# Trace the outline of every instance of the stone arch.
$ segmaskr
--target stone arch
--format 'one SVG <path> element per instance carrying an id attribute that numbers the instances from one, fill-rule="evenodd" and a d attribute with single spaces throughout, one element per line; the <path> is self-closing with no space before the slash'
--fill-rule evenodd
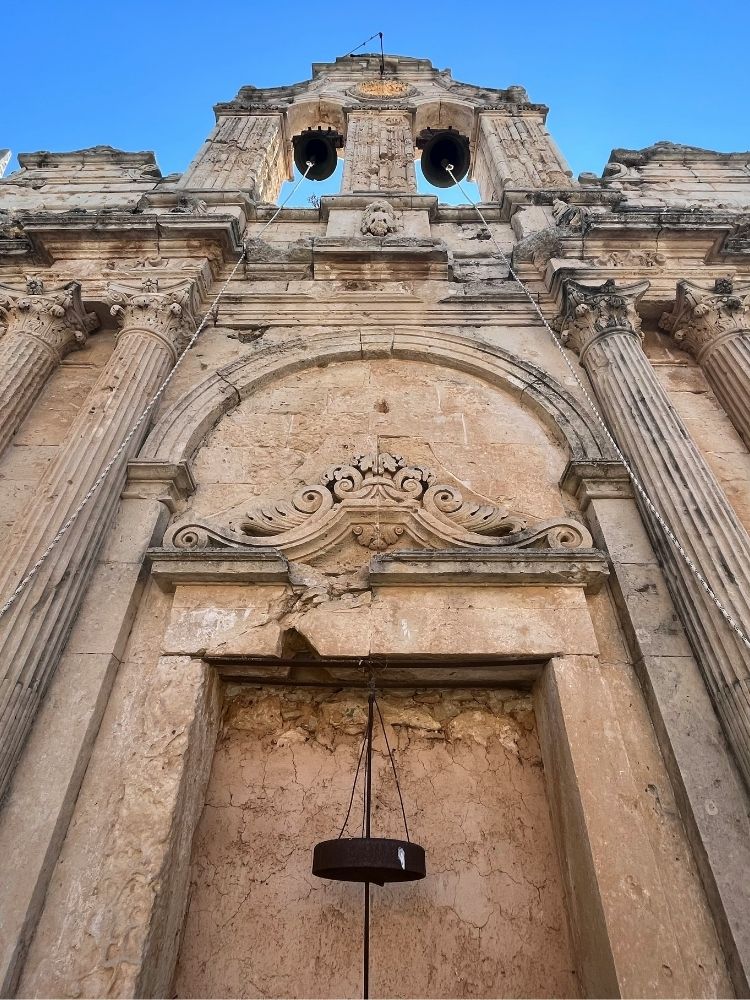
<path id="1" fill-rule="evenodd" d="M 368 330 L 360 331 L 329 331 L 307 339 L 297 337 L 285 344 L 259 345 L 246 356 L 218 370 L 174 403 L 155 425 L 144 444 L 140 458 L 175 463 L 190 459 L 207 434 L 224 415 L 262 386 L 285 375 L 313 367 L 356 360 L 390 358 L 425 362 L 464 372 L 508 392 L 538 416 L 568 452 L 570 460 L 576 462 L 614 461 L 616 457 L 603 432 L 582 404 L 545 371 L 496 345 L 457 334 L 431 330 Z"/>

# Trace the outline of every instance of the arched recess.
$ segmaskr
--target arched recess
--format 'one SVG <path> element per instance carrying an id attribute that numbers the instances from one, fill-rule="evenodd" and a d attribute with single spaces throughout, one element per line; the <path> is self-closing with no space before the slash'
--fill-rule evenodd
<path id="1" fill-rule="evenodd" d="M 433 363 L 467 373 L 505 390 L 538 415 L 561 444 L 568 449 L 570 461 L 579 462 L 614 461 L 616 457 L 609 442 L 583 405 L 546 372 L 493 344 L 456 334 L 433 330 L 369 330 L 363 331 L 328 331 L 309 338 L 297 337 L 286 344 L 261 346 L 251 349 L 247 356 L 220 369 L 179 399 L 154 426 L 141 451 L 140 458 L 173 463 L 189 460 L 204 438 L 222 416 L 262 386 L 284 375 L 312 367 L 355 360 L 392 358 Z"/>

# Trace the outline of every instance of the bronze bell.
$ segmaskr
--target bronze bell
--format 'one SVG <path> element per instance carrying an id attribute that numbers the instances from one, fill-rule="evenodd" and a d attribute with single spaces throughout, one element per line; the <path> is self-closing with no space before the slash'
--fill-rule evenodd
<path id="1" fill-rule="evenodd" d="M 325 130 L 319 125 L 316 129 L 310 128 L 293 137 L 294 161 L 298 170 L 303 174 L 307 168 L 307 162 L 312 161 L 313 165 L 306 176 L 317 181 L 325 180 L 333 174 L 336 168 L 338 159 L 337 150 L 343 146 L 343 138 L 340 133 L 329 127 Z"/>
<path id="2" fill-rule="evenodd" d="M 470 163 L 469 139 L 451 127 L 443 129 L 425 128 L 416 138 L 416 147 L 422 149 L 421 166 L 425 179 L 435 187 L 444 188 L 450 187 L 455 183 L 445 169 L 446 165 L 451 164 L 456 181 L 466 177 Z"/>

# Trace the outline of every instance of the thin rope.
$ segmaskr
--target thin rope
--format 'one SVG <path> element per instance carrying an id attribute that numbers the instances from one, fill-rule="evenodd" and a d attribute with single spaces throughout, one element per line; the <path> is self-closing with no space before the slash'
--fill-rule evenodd
<path id="1" fill-rule="evenodd" d="M 452 164 L 446 164 L 444 168 L 467 200 L 473 207 L 487 230 L 500 258 L 507 266 L 510 274 L 525 294 L 542 323 L 550 335 L 602 430 L 625 468 L 630 479 L 641 498 L 668 538 L 724 618 L 748 649 L 750 649 L 750 639 L 721 602 L 695 563 L 679 541 L 663 516 L 652 502 L 639 478 L 613 436 L 597 406 L 576 371 L 560 341 L 545 317 L 538 303 L 514 269 L 508 257 L 500 247 L 477 203 L 471 199 L 453 172 L 454 168 Z"/>
<path id="2" fill-rule="evenodd" d="M 393 753 L 390 747 L 382 715 L 377 700 L 375 700 L 375 706 L 377 709 L 385 742 L 393 771 L 394 779 L 401 807 L 402 814 L 407 842 L 410 843 L 410 839 L 404 804 L 394 758 Z"/>
<path id="3" fill-rule="evenodd" d="M 348 807 L 345 818 L 337 839 L 341 839 L 345 831 L 349 819 L 353 804 L 357 783 L 367 739 L 367 729 L 363 739 L 353 783 Z"/>
<path id="4" fill-rule="evenodd" d="M 127 434 L 102 472 L 65 523 L 61 527 L 29 571 L 22 579 L 8 599 L 0 608 L 0 619 L 6 614 L 36 575 L 57 544 L 73 525 L 83 510 L 105 481 L 114 465 L 123 453 L 138 430 L 157 404 L 189 351 L 196 342 L 209 319 L 216 315 L 218 304 L 242 263 L 246 260 L 248 247 L 247 226 L 242 236 L 242 252 L 228 277 L 211 303 L 202 320 L 176 360 L 174 365 Z M 254 238 L 258 240 L 273 222 L 306 178 L 313 165 L 313 161 L 307 161 L 306 170 L 269 220 Z"/>

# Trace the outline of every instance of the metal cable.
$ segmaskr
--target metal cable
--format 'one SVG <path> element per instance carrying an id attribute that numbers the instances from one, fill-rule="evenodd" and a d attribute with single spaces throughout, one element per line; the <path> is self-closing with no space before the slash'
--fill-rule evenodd
<path id="1" fill-rule="evenodd" d="M 357 766 L 352 787 L 349 803 L 345 818 L 337 839 L 341 839 L 345 831 L 349 818 L 353 804 L 358 778 L 360 772 L 362 760 L 367 740 L 367 732 L 365 732 L 362 743 Z"/>
<path id="2" fill-rule="evenodd" d="M 625 469 L 635 489 L 666 535 L 726 621 L 746 646 L 750 649 L 750 639 L 723 605 L 690 556 L 679 541 L 663 516 L 652 502 L 640 480 L 614 438 L 598 408 L 569 359 L 562 344 L 545 317 L 540 307 L 523 281 L 515 271 L 508 257 L 500 247 L 477 203 L 472 200 L 454 174 L 453 164 L 446 164 L 444 168 L 482 221 L 501 259 L 507 266 L 510 274 L 524 293 L 552 339 L 596 419 Z"/>
<path id="3" fill-rule="evenodd" d="M 385 742 L 393 771 L 394 779 L 401 807 L 402 814 L 407 842 L 410 843 L 410 839 L 404 804 L 399 782 L 393 753 L 390 747 L 382 715 L 377 700 L 375 700 L 375 706 L 377 710 L 381 725 Z"/>
<path id="4" fill-rule="evenodd" d="M 111 470 L 143 423 L 157 404 L 176 373 L 187 353 L 194 345 L 210 317 L 214 315 L 218 304 L 242 263 L 246 260 L 248 239 L 246 226 L 242 239 L 242 252 L 228 277 L 221 287 L 197 328 L 176 360 L 174 365 L 115 452 L 110 460 L 76 508 L 59 530 L 26 575 L 21 580 L 6 602 L 0 608 L 0 619 L 4 616 L 33 579 L 54 548 L 76 521 L 81 512 L 105 481 Z M 305 179 L 313 165 L 313 161 L 307 161 L 305 171 L 288 195 L 254 239 L 259 239 L 266 230 L 271 225 Z"/>

